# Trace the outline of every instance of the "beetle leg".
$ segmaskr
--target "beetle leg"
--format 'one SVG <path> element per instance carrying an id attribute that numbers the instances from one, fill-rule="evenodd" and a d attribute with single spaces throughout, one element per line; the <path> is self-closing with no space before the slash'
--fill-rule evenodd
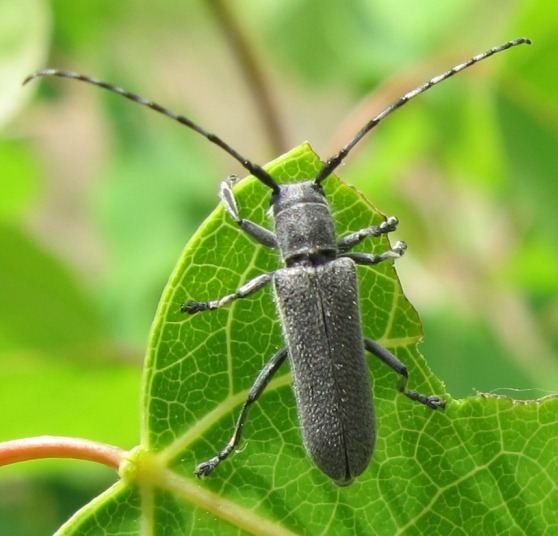
<path id="1" fill-rule="evenodd" d="M 400 375 L 401 379 L 398 388 L 404 395 L 413 400 L 423 404 L 433 409 L 444 408 L 445 402 L 437 396 L 433 395 L 427 396 L 407 389 L 408 373 L 406 366 L 401 362 L 390 352 L 374 341 L 364 337 L 364 346 L 366 350 L 374 355 Z"/>
<path id="2" fill-rule="evenodd" d="M 355 252 L 342 253 L 339 257 L 347 257 L 352 259 L 355 263 L 365 265 L 374 265 L 389 259 L 398 259 L 403 255 L 407 247 L 406 242 L 398 241 L 390 250 L 378 255 L 374 254 Z"/>
<path id="3" fill-rule="evenodd" d="M 195 468 L 194 473 L 198 478 L 207 476 L 214 470 L 217 465 L 231 454 L 241 439 L 244 424 L 245 424 L 250 406 L 256 401 L 265 389 L 274 375 L 283 363 L 288 354 L 287 349 L 285 348 L 276 353 L 264 366 L 259 373 L 250 390 L 247 398 L 243 405 L 231 437 L 223 449 L 217 453 L 217 455 L 200 464 Z"/>
<path id="4" fill-rule="evenodd" d="M 185 313 L 194 314 L 203 311 L 217 309 L 227 305 L 237 299 L 246 297 L 260 289 L 271 281 L 273 273 L 266 273 L 255 277 L 240 287 L 233 293 L 214 300 L 202 302 L 189 300 L 180 307 L 180 311 Z"/>
<path id="5" fill-rule="evenodd" d="M 343 237 L 337 244 L 338 250 L 343 253 L 348 251 L 368 237 L 375 237 L 395 231 L 399 222 L 396 216 L 390 216 L 378 226 L 372 226 L 364 228 Z"/>
<path id="6" fill-rule="evenodd" d="M 277 243 L 275 235 L 267 229 L 249 220 L 240 217 L 232 188 L 232 186 L 236 180 L 236 176 L 230 176 L 229 178 L 221 182 L 219 196 L 226 210 L 229 214 L 242 230 L 261 244 L 270 248 L 277 248 Z"/>

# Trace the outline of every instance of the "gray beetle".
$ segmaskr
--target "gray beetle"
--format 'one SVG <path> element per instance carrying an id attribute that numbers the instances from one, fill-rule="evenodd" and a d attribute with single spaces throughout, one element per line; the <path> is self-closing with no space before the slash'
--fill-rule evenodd
<path id="1" fill-rule="evenodd" d="M 326 162 L 315 178 L 300 182 L 280 185 L 262 168 L 245 158 L 229 145 L 184 116 L 111 84 L 73 72 L 45 69 L 32 74 L 24 83 L 41 76 L 55 76 L 79 80 L 99 86 L 159 112 L 189 127 L 226 151 L 254 176 L 272 190 L 270 204 L 274 225 L 274 233 L 240 216 L 232 189 L 233 177 L 221 183 L 220 197 L 229 215 L 240 228 L 260 244 L 278 251 L 284 266 L 271 273 L 262 274 L 245 283 L 233 293 L 215 300 L 185 302 L 180 311 L 191 314 L 217 309 L 252 294 L 271 282 L 286 347 L 278 351 L 263 367 L 252 386 L 240 413 L 230 440 L 215 456 L 197 466 L 194 473 L 199 477 L 209 475 L 238 445 L 250 406 L 256 401 L 284 361 L 288 358 L 292 373 L 297 409 L 306 450 L 320 470 L 340 485 L 347 485 L 367 468 L 373 452 L 375 440 L 374 410 L 364 352 L 368 351 L 401 375 L 399 390 L 406 396 L 433 409 L 444 408 L 444 401 L 434 395 L 427 396 L 407 389 L 408 370 L 394 355 L 374 341 L 363 336 L 360 318 L 356 265 L 372 265 L 402 256 L 407 246 L 401 241 L 382 254 L 355 253 L 349 250 L 366 239 L 395 231 L 398 219 L 391 216 L 379 225 L 362 229 L 338 239 L 335 234 L 333 218 L 322 185 L 358 142 L 387 116 L 416 96 L 464 69 L 496 53 L 521 44 L 531 44 L 527 38 L 518 38 L 483 52 L 439 75 L 405 94 L 373 118 L 335 155 Z"/>

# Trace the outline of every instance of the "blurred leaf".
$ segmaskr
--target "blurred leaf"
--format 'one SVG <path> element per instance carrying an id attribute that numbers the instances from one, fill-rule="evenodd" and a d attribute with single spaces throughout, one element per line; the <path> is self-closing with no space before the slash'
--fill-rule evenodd
<path id="1" fill-rule="evenodd" d="M 57 355 L 73 355 L 83 360 L 85 351 L 89 357 L 93 352 L 98 353 L 97 347 L 102 337 L 99 318 L 89 299 L 73 278 L 61 264 L 38 246 L 23 232 L 14 226 L 0 225 L 0 264 L 2 276 L 0 280 L 0 296 L 2 296 L 2 306 L 0 310 L 0 350 L 8 350 L 50 352 Z"/>
<path id="2" fill-rule="evenodd" d="M 533 398 L 533 393 L 528 390 L 538 387 L 519 365 L 507 353 L 500 340 L 482 320 L 471 318 L 454 310 L 440 309 L 423 316 L 425 338 L 420 347 L 422 352 L 429 357 L 429 363 L 435 373 L 445 381 L 448 388 L 455 397 L 466 397 L 478 392 L 492 392 L 503 387 L 526 389 L 526 397 Z"/>
<path id="3" fill-rule="evenodd" d="M 537 227 L 540 234 L 556 248 L 558 244 L 558 211 L 556 211 L 556 199 L 558 199 L 558 182 L 555 177 L 558 166 L 558 122 L 553 126 L 548 120 L 548 116 L 533 114 L 523 102 L 517 102 L 504 95 L 499 104 L 499 111 L 501 116 L 503 139 L 509 163 L 510 182 L 512 182 L 519 198 L 516 202 L 518 206 L 529 208 L 523 214 L 529 217 L 529 222 L 522 222 L 527 229 Z"/>
<path id="4" fill-rule="evenodd" d="M 52 1 L 54 25 L 53 46 L 65 55 L 69 52 L 77 52 L 81 61 L 86 57 L 105 64 L 111 62 L 114 43 L 126 43 L 128 39 L 137 42 L 139 56 L 144 54 L 147 49 L 153 50 L 157 48 L 151 38 L 156 35 L 161 26 L 176 26 L 176 33 L 184 29 L 184 16 L 190 21 L 198 21 L 202 15 L 207 19 L 206 9 L 202 2 L 176 2 L 176 0 L 159 0 L 156 5 L 134 0 L 121 0 L 117 2 L 110 0 L 89 0 L 76 2 L 70 1 Z"/>
<path id="5" fill-rule="evenodd" d="M 310 83 L 323 86 L 324 82 L 342 82 L 343 86 L 370 84 L 370 80 L 378 80 L 378 73 L 392 73 L 406 63 L 412 63 L 413 59 L 434 48 L 457 25 L 461 25 L 463 17 L 470 8 L 468 0 L 452 0 L 442 3 L 432 0 L 421 2 L 421 10 L 415 10 L 406 2 L 395 3 L 388 0 L 365 1 L 361 0 L 328 0 L 326 8 L 322 0 L 299 0 L 281 3 L 281 9 L 277 9 L 269 33 L 270 48 L 296 69 L 299 76 Z"/>
<path id="6" fill-rule="evenodd" d="M 97 47 L 108 44 L 107 37 L 111 29 L 122 23 L 122 17 L 131 7 L 130 3 L 125 0 L 114 2 L 110 0 L 96 0 L 95 2 L 87 1 L 76 2 L 60 1 L 52 2 L 54 25 L 54 45 L 62 48 L 67 51 L 74 49 L 79 49 L 84 52 L 91 47 Z"/>
<path id="7" fill-rule="evenodd" d="M 450 95 L 451 107 L 444 116 L 452 118 L 448 127 L 447 145 L 446 154 L 447 168 L 452 176 L 463 177 L 463 182 L 471 186 L 481 185 L 490 192 L 495 190 L 507 180 L 505 175 L 508 171 L 506 167 L 499 128 L 497 111 L 493 88 L 486 84 L 476 87 L 469 84 L 461 91 L 455 91 Z M 460 102 L 456 109 L 455 102 Z"/>
<path id="8" fill-rule="evenodd" d="M 44 63 L 48 50 L 48 42 L 50 26 L 50 18 L 47 3 L 42 0 L 0 0 L 0 126 L 8 120 L 31 94 L 29 90 L 22 90 L 21 84 L 25 77 Z"/>
<path id="9" fill-rule="evenodd" d="M 3 172 L 0 178 L 0 190 L 2 194 L 0 198 L 0 221 L 13 220 L 24 213 L 36 196 L 38 180 L 41 174 L 35 161 L 34 156 L 24 143 L 5 140 L 0 140 L 0 164 Z"/>
<path id="10" fill-rule="evenodd" d="M 110 261 L 102 290 L 97 296 L 110 321 L 111 330 L 119 339 L 135 346 L 143 346 L 162 287 L 178 253 L 177 248 L 182 246 L 216 201 L 216 182 L 206 179 L 216 175 L 211 166 L 203 157 L 203 151 L 195 139 L 185 151 L 182 131 L 168 135 L 161 131 L 156 140 L 143 131 L 135 135 L 134 143 L 127 143 L 116 151 L 112 162 L 101 172 L 102 178 L 98 183 L 95 201 L 100 229 L 109 254 Z M 135 130 L 136 120 L 127 123 L 129 129 Z M 130 135 L 124 133 L 122 139 Z"/>
<path id="11" fill-rule="evenodd" d="M 377 131 L 370 143 L 370 148 L 362 147 L 359 155 L 347 168 L 346 173 L 348 182 L 357 186 L 371 195 L 382 195 L 393 189 L 393 183 L 397 184 L 398 179 L 406 169 L 412 169 L 432 144 L 434 136 L 430 128 L 431 117 L 430 112 L 419 106 L 407 108 L 404 115 L 394 115 L 391 122 L 386 121 L 382 129 Z M 363 124 L 370 118 L 363 118 Z"/>
<path id="12" fill-rule="evenodd" d="M 82 355 L 76 355 L 74 360 L 56 360 L 40 354 L 15 353 L 2 355 L 2 364 L 0 372 L 0 406 L 3 410 L 0 416 L 0 440 L 6 440 L 44 434 L 83 437 L 125 446 L 133 446 L 137 441 L 138 405 L 136 401 L 140 374 L 139 366 L 105 361 L 101 363 L 84 363 Z M 32 464 L 14 466 L 13 471 L 20 473 L 50 467 L 52 472 L 60 467 L 61 461 L 45 461 Z M 84 470 L 83 463 L 75 468 Z"/>
<path id="13" fill-rule="evenodd" d="M 409 366 L 412 389 L 444 395 L 448 403 L 445 411 L 433 412 L 401 396 L 395 389 L 396 375 L 374 359 L 370 364 L 377 410 L 378 441 L 374 459 L 367 471 L 350 487 L 340 489 L 312 466 L 301 445 L 287 367 L 270 384 L 245 427 L 245 447 L 201 484 L 192 476 L 192 468 L 224 445 L 250 384 L 266 359 L 281 345 L 280 331 L 269 290 L 214 313 L 186 317 L 179 313 L 179 305 L 189 298 L 202 299 L 223 295 L 254 275 L 276 268 L 277 257 L 253 242 L 232 225 L 221 206 L 205 222 L 187 246 L 162 297 L 153 328 L 146 366 L 142 447 L 134 451 L 122 472 L 122 480 L 75 515 L 60 531 L 61 535 L 202 533 L 235 534 L 457 534 L 543 533 L 558 524 L 558 494 L 554 485 L 558 477 L 558 398 L 522 403 L 505 398 L 479 396 L 460 401 L 452 400 L 429 370 L 416 347 L 422 336 L 419 318 L 404 296 L 391 265 L 359 268 L 363 329 L 397 354 Z M 325 185 L 339 234 L 381 221 L 382 217 L 360 194 L 331 177 Z M 321 164 L 308 145 L 296 148 L 267 167 L 280 181 L 311 177 Z M 254 180 L 242 182 L 236 189 L 242 216 L 265 223 L 268 191 Z M 388 246 L 386 237 L 361 247 L 380 251 Z"/>
<path id="14" fill-rule="evenodd" d="M 356 50 L 354 46 L 358 35 L 366 32 L 368 19 L 358 17 L 362 7 L 358 0 L 328 2 L 328 9 L 323 9 L 323 2 L 316 0 L 306 0 L 289 3 L 277 13 L 270 37 L 273 43 L 271 48 L 286 58 L 297 70 L 299 75 L 314 83 L 338 78 L 345 80 L 355 71 L 344 60 L 346 49 Z M 308 35 L 308 28 L 312 28 L 312 36 Z"/>
<path id="15" fill-rule="evenodd" d="M 515 15 L 514 25 L 515 33 L 528 35 L 533 40 L 533 51 L 521 61 L 521 67 L 508 68 L 508 74 L 516 89 L 529 91 L 539 103 L 544 104 L 556 119 L 557 112 L 555 102 L 555 98 L 558 91 L 558 78 L 555 74 L 558 64 L 558 59 L 556 52 L 558 45 L 558 35 L 556 31 L 556 20 L 558 20 L 558 5 L 541 0 L 534 0 L 529 2 L 523 2 L 517 5 L 518 9 Z"/>
<path id="16" fill-rule="evenodd" d="M 502 269 L 504 279 L 514 288 L 526 290 L 535 295 L 544 296 L 556 296 L 558 292 L 558 248 L 554 245 L 541 240 L 536 234 L 535 236 L 524 239 L 520 247 L 521 254 L 515 256 L 514 261 L 506 264 Z"/>
<path id="17" fill-rule="evenodd" d="M 56 474 L 44 475 L 34 475 L 26 474 L 24 479 L 11 478 L 3 474 L 0 483 L 0 533 L 6 536 L 24 535 L 25 536 L 53 534 L 59 525 L 61 519 L 67 519 L 69 515 L 107 486 L 110 481 L 107 477 L 108 468 L 95 467 L 100 474 L 91 478 L 81 469 L 79 476 L 73 475 L 69 477 L 60 471 L 60 461 L 57 466 Z"/>

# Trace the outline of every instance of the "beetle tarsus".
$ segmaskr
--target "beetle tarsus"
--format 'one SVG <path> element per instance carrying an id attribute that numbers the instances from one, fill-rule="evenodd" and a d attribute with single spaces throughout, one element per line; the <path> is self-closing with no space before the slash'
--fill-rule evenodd
<path id="1" fill-rule="evenodd" d="M 386 220 L 377 225 L 364 228 L 343 237 L 338 243 L 338 251 L 341 253 L 347 252 L 367 238 L 370 237 L 377 237 L 381 235 L 390 233 L 396 230 L 399 222 L 398 218 L 394 216 L 389 216 Z"/>
<path id="2" fill-rule="evenodd" d="M 233 186 L 241 180 L 240 177 L 235 174 L 231 174 L 224 180 L 228 185 L 232 187 Z"/>
<path id="3" fill-rule="evenodd" d="M 191 314 L 189 315 L 195 314 L 199 312 L 212 309 L 211 308 L 208 302 L 189 301 L 180 306 L 180 312 Z"/>
<path id="4" fill-rule="evenodd" d="M 196 467 L 194 471 L 194 475 L 198 478 L 203 478 L 209 476 L 219 463 L 221 461 L 218 456 L 216 456 L 200 464 Z"/>
<path id="5" fill-rule="evenodd" d="M 438 396 L 433 395 L 428 397 L 427 396 L 427 401 L 426 405 L 431 408 L 434 409 L 444 409 L 446 404 L 444 400 L 438 397 Z"/>
<path id="6" fill-rule="evenodd" d="M 434 410 L 441 409 L 445 408 L 445 401 L 435 395 L 431 395 L 429 396 L 418 393 L 414 391 L 408 390 L 403 386 L 400 387 L 401 392 L 410 399 L 417 402 L 421 403 Z"/>
<path id="7" fill-rule="evenodd" d="M 381 233 L 387 233 L 395 231 L 399 222 L 398 218 L 394 216 L 389 216 L 386 220 L 379 225 L 379 229 Z"/>
<path id="8" fill-rule="evenodd" d="M 351 258 L 355 263 L 363 265 L 375 265 L 388 260 L 395 260 L 400 258 L 405 252 L 407 248 L 407 244 L 402 241 L 397 241 L 392 248 L 380 254 L 375 254 L 356 252 L 341 253 L 341 256 Z"/>
<path id="9" fill-rule="evenodd" d="M 398 258 L 402 256 L 405 252 L 407 249 L 407 245 L 405 242 L 401 241 L 397 241 L 390 251 L 398 256 L 393 258 Z"/>

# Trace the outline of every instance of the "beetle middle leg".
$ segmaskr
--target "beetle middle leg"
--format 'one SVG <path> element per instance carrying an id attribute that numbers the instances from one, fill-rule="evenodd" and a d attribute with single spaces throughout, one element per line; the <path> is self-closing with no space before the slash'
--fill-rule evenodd
<path id="1" fill-rule="evenodd" d="M 215 456 L 197 466 L 194 473 L 197 477 L 201 477 L 209 475 L 219 463 L 228 457 L 233 451 L 238 444 L 241 438 L 244 424 L 245 424 L 250 406 L 258 399 L 269 383 L 274 375 L 283 363 L 288 354 L 287 348 L 284 348 L 276 353 L 264 366 L 259 373 L 250 390 L 247 399 L 243 405 L 231 437 L 223 449 Z"/>
<path id="2" fill-rule="evenodd" d="M 437 396 L 433 395 L 424 395 L 411 390 L 408 390 L 406 386 L 408 381 L 408 372 L 406 366 L 391 353 L 376 342 L 368 338 L 364 338 L 364 346 L 367 351 L 379 358 L 382 362 L 386 364 L 396 372 L 401 375 L 401 381 L 398 388 L 402 393 L 410 399 L 423 404 L 433 409 L 444 408 L 445 402 Z"/>
<path id="3" fill-rule="evenodd" d="M 337 244 L 339 252 L 347 252 L 368 237 L 376 237 L 382 234 L 387 234 L 396 230 L 399 220 L 394 216 L 390 216 L 379 225 L 367 227 L 359 230 L 343 237 Z"/>
<path id="4" fill-rule="evenodd" d="M 277 244 L 276 237 L 272 232 L 249 220 L 241 218 L 238 209 L 232 188 L 237 176 L 230 176 L 229 178 L 221 182 L 219 196 L 226 210 L 241 229 L 258 242 L 263 245 L 270 248 L 277 249 Z"/>
<path id="5" fill-rule="evenodd" d="M 403 255 L 407 247 L 405 243 L 401 241 L 397 241 L 392 248 L 380 254 L 375 254 L 356 252 L 341 253 L 340 257 L 347 257 L 352 259 L 355 263 L 365 265 L 374 265 L 390 259 L 398 259 Z"/>
<path id="6" fill-rule="evenodd" d="M 260 289 L 271 281 L 273 273 L 266 273 L 255 277 L 240 287 L 233 293 L 214 300 L 200 302 L 191 300 L 185 303 L 180 307 L 180 311 L 185 313 L 194 314 L 203 311 L 217 309 L 227 305 L 237 299 L 246 297 Z"/>

